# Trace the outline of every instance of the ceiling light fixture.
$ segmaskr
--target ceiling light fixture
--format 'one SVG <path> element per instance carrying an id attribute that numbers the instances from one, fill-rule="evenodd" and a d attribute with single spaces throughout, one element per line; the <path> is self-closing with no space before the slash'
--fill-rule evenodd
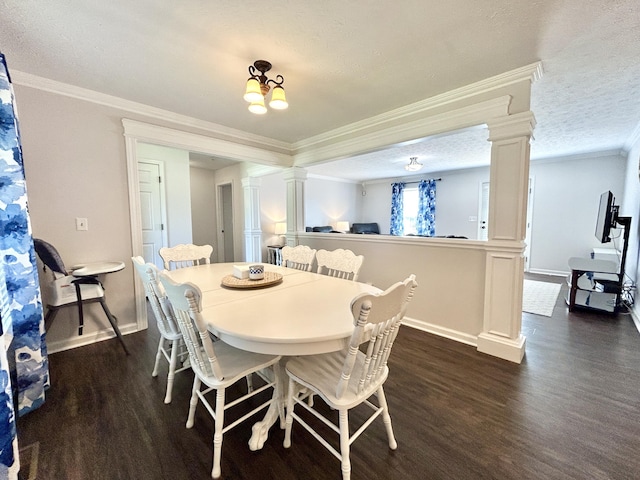
<path id="1" fill-rule="evenodd" d="M 275 80 L 267 78 L 266 73 L 271 69 L 272 65 L 270 62 L 263 60 L 258 60 L 248 67 L 250 77 L 247 81 L 244 99 L 251 104 L 248 108 L 250 112 L 257 114 L 263 114 L 267 112 L 264 100 L 270 90 L 270 82 L 274 85 L 269 104 L 271 108 L 279 110 L 286 109 L 288 106 L 285 95 L 285 92 L 282 86 L 284 79 L 281 75 L 277 75 Z"/>
<path id="2" fill-rule="evenodd" d="M 423 168 L 423 164 L 417 162 L 417 157 L 410 157 L 410 162 L 406 165 L 405 166 L 405 170 L 410 171 L 417 171 Z"/>

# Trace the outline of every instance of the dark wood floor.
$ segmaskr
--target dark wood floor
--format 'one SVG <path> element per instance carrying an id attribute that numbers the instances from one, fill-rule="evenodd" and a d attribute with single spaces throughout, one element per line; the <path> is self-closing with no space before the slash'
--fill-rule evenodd
<path id="1" fill-rule="evenodd" d="M 397 451 L 389 451 L 382 422 L 376 421 L 352 447 L 352 479 L 640 479 L 640 337 L 629 315 L 608 316 L 591 313 L 568 313 L 563 301 L 564 285 L 552 318 L 523 314 L 523 332 L 527 339 L 526 356 L 521 366 L 478 353 L 475 348 L 406 327 L 400 331 L 390 363 L 391 374 L 385 386 L 398 444 Z M 51 386 L 44 406 L 17 421 L 20 448 L 39 443 L 37 480 L 210 479 L 212 447 L 212 419 L 199 407 L 194 429 L 185 429 L 192 372 L 176 376 L 173 404 L 163 404 L 165 379 L 150 377 L 158 334 L 154 328 L 124 338 L 133 354 L 126 358 L 116 339 L 50 356 Z M 251 421 L 224 436 L 222 479 L 340 479 L 340 463 L 300 427 L 294 426 L 292 448 L 282 448 L 283 431 L 273 428 L 263 451 L 248 451 Z"/>

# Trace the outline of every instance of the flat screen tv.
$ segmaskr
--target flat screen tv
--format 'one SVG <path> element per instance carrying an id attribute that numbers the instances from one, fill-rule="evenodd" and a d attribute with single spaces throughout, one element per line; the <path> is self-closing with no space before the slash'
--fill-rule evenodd
<path id="1" fill-rule="evenodd" d="M 595 233 L 596 238 L 602 243 L 607 243 L 611 241 L 610 230 L 616 226 L 617 208 L 615 205 L 615 199 L 611 191 L 601 193 Z"/>

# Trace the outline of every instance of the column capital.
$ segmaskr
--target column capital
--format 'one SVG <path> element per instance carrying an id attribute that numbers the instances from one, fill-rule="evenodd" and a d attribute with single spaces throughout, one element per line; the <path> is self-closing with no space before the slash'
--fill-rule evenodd
<path id="1" fill-rule="evenodd" d="M 241 179 L 242 188 L 243 187 L 260 187 L 261 185 L 261 179 L 256 177 L 246 177 Z"/>
<path id="2" fill-rule="evenodd" d="M 292 167 L 283 171 L 283 177 L 285 181 L 294 180 L 307 180 L 307 170 L 301 167 Z"/>
<path id="3" fill-rule="evenodd" d="M 527 136 L 532 137 L 536 122 L 533 112 L 527 111 L 516 114 L 493 118 L 487 122 L 489 133 L 489 141 L 493 142 L 518 137 Z"/>

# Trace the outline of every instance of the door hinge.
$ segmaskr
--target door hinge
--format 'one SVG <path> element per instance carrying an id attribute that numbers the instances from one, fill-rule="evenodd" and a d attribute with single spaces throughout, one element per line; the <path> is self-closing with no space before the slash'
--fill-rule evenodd
<path id="1" fill-rule="evenodd" d="M 161 231 L 164 231 L 164 224 L 161 224 L 160 227 Z"/>
<path id="2" fill-rule="evenodd" d="M 162 177 L 160 176 L 158 176 L 158 182 L 161 183 L 162 183 Z"/>

